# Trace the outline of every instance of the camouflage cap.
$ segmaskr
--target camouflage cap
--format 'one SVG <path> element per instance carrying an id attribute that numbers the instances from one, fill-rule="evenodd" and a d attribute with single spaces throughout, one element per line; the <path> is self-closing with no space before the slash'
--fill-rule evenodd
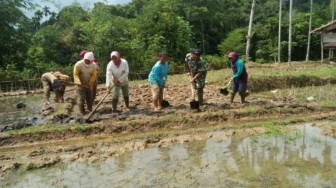
<path id="1" fill-rule="evenodd" d="M 198 57 L 202 54 L 201 53 L 199 49 L 197 48 L 196 48 L 192 50 L 192 55 L 194 55 Z"/>

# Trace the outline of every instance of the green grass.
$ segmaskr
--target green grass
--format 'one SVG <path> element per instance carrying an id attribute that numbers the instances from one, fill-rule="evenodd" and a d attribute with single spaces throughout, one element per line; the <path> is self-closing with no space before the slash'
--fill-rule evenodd
<path id="1" fill-rule="evenodd" d="M 69 126 L 64 126 L 57 124 L 44 124 L 42 125 L 26 127 L 21 129 L 17 129 L 8 131 L 6 132 L 11 135 L 18 134 L 22 134 L 38 132 L 44 132 L 51 131 L 58 132 L 62 132 L 70 128 Z"/>
<path id="2" fill-rule="evenodd" d="M 183 117 L 176 115 L 178 114 L 172 113 L 174 114 L 169 114 L 164 116 L 158 117 L 160 118 L 155 118 L 153 121 L 153 122 L 158 124 L 162 123 L 175 122 L 179 122 L 182 118 Z"/>
<path id="3" fill-rule="evenodd" d="M 281 126 L 291 125 L 302 122 L 306 122 L 310 120 L 312 120 L 313 119 L 307 116 L 303 116 L 299 117 L 295 117 L 286 119 L 274 120 L 269 120 L 257 122 L 254 122 L 241 125 L 242 128 L 264 127 L 268 130 L 267 131 L 266 134 L 275 135 L 281 134 L 284 132 L 281 130 Z"/>
<path id="4" fill-rule="evenodd" d="M 93 130 L 94 126 L 88 125 L 77 125 L 73 128 L 76 130 L 84 133 L 91 132 Z"/>
<path id="5" fill-rule="evenodd" d="M 38 166 L 34 163 L 29 163 L 27 167 L 26 168 L 27 171 L 34 170 L 38 169 Z"/>
<path id="6" fill-rule="evenodd" d="M 260 106 L 254 105 L 250 105 L 242 109 L 241 114 L 243 114 L 245 116 L 249 116 L 262 113 L 265 113 L 271 110 L 267 109 L 266 109 Z"/>
<path id="7" fill-rule="evenodd" d="M 271 66 L 275 68 L 267 68 L 263 69 L 261 64 L 247 63 L 247 69 L 249 77 L 258 78 L 263 78 L 272 76 L 275 77 L 281 76 L 282 77 L 296 77 L 298 78 L 302 76 L 311 76 L 322 77 L 324 78 L 333 76 L 336 70 L 336 66 L 328 65 L 327 64 L 321 65 L 317 62 L 312 62 L 308 63 L 302 62 L 296 62 L 290 67 L 283 64 L 277 64 L 267 65 L 268 67 Z M 212 70 L 208 71 L 206 81 L 209 83 L 213 83 L 213 82 L 225 84 L 226 82 L 225 77 L 231 75 L 231 69 L 223 69 L 219 70 Z M 188 83 L 188 77 L 184 74 L 180 74 L 178 75 L 173 75 L 168 77 L 168 83 Z M 261 67 L 255 68 L 248 68 L 249 64 L 250 66 L 257 65 Z"/>
<path id="8" fill-rule="evenodd" d="M 282 127 L 278 125 L 268 124 L 264 124 L 263 127 L 267 128 L 267 130 L 266 134 L 271 135 L 279 135 L 283 134 L 283 132 L 281 128 Z"/>
<path id="9" fill-rule="evenodd" d="M 265 65 L 253 63 L 249 63 L 246 65 L 249 76 L 249 78 L 258 79 L 265 79 L 271 77 L 280 77 L 286 78 L 291 77 L 297 79 L 298 82 L 306 77 L 318 77 L 320 78 L 333 77 L 336 70 L 336 66 L 325 64 L 321 65 L 320 62 L 294 62 L 290 68 L 287 64 L 269 64 Z M 208 83 L 218 83 L 224 86 L 227 82 L 226 77 L 231 75 L 231 68 L 216 70 L 209 70 L 207 74 L 206 81 Z M 177 75 L 169 75 L 167 85 L 172 84 L 189 84 L 189 79 L 186 74 L 179 74 Z M 130 82 L 131 86 L 147 84 L 149 80 L 145 79 L 146 80 L 135 80 Z M 251 68 L 248 67 L 251 66 Z"/>
<path id="10" fill-rule="evenodd" d="M 335 109 L 336 107 L 336 101 L 334 100 L 326 100 L 321 102 L 322 107 L 333 109 Z"/>
<path id="11" fill-rule="evenodd" d="M 72 126 L 67 125 L 53 124 L 42 124 L 42 125 L 27 127 L 21 129 L 17 129 L 8 131 L 6 132 L 11 135 L 22 134 L 36 133 L 49 132 L 57 132 L 61 133 L 67 130 L 74 129 L 78 131 L 84 132 L 88 132 L 92 130 L 96 125 L 97 124 L 86 125 L 88 124 L 76 124 Z"/>

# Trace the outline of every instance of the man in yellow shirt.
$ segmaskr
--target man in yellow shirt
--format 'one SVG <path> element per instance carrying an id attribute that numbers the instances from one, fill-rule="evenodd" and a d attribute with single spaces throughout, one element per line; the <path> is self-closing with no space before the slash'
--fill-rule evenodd
<path id="1" fill-rule="evenodd" d="M 81 86 L 76 85 L 76 89 L 78 97 L 79 97 L 78 104 L 80 113 L 83 115 L 85 114 L 85 110 L 84 106 L 85 102 L 89 111 L 92 111 L 93 99 L 93 93 L 92 91 L 94 83 L 96 79 L 96 73 L 97 71 L 96 66 L 93 62 L 94 60 L 94 56 L 92 52 L 88 52 L 84 55 L 84 59 L 79 61 L 75 64 L 74 71 L 74 81 L 76 84 L 80 84 Z"/>

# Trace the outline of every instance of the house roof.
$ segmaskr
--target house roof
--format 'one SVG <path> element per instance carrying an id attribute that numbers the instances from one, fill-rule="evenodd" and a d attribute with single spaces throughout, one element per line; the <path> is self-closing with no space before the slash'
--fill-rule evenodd
<path id="1" fill-rule="evenodd" d="M 331 33 L 336 33 L 336 20 L 335 20 L 331 22 L 330 22 L 327 24 L 315 29 L 312 31 L 311 32 L 311 33 L 318 34 L 324 33 L 328 33 L 333 32 Z"/>

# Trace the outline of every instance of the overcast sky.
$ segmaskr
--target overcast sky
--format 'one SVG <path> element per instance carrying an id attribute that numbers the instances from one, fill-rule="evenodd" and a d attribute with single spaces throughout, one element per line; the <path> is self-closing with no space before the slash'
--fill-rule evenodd
<path id="1" fill-rule="evenodd" d="M 95 2 L 103 2 L 110 5 L 116 5 L 118 4 L 123 5 L 128 3 L 132 1 L 133 0 L 32 0 L 30 1 L 37 4 L 41 7 L 38 7 L 34 10 L 29 10 L 31 11 L 25 10 L 23 10 L 26 15 L 30 18 L 34 15 L 35 11 L 41 9 L 45 6 L 50 7 L 51 11 L 57 12 L 58 13 L 60 9 L 61 9 L 65 6 L 71 5 L 73 2 L 77 2 L 82 5 L 83 8 L 86 9 L 92 9 Z"/>

